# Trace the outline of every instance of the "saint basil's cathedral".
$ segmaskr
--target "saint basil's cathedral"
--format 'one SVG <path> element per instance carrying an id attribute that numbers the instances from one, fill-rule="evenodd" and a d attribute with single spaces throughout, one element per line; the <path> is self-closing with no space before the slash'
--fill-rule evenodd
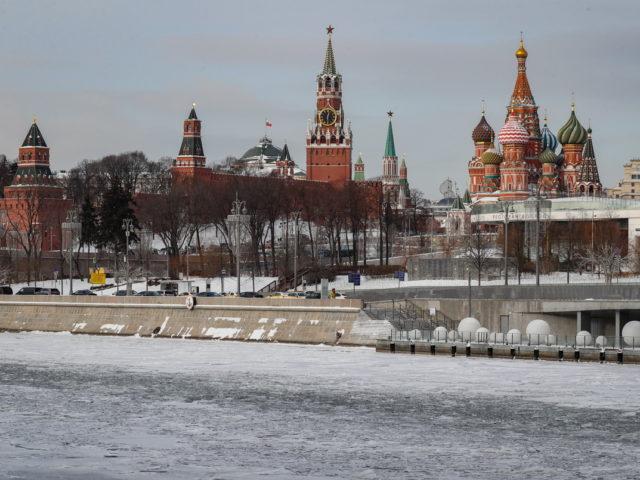
<path id="1" fill-rule="evenodd" d="M 482 117 L 471 134 L 475 147 L 475 153 L 468 165 L 470 180 L 469 191 L 472 199 L 481 202 L 493 202 L 497 200 L 524 200 L 532 193 L 551 198 L 576 195 L 601 196 L 602 192 L 593 145 L 591 128 L 585 129 L 578 119 L 572 103 L 569 119 L 556 135 L 548 128 L 546 115 L 541 129 L 536 104 L 526 75 L 526 62 L 528 55 L 521 40 L 520 46 L 515 54 L 517 61 L 517 74 L 515 86 L 507 110 L 507 118 L 497 136 L 498 149 L 495 144 L 495 133 L 482 112 Z M 556 154 L 558 143 L 562 145 L 560 152 Z"/>

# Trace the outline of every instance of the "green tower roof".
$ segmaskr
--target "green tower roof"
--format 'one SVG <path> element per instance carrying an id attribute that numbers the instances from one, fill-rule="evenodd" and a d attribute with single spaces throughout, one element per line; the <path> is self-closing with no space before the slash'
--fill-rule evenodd
<path id="1" fill-rule="evenodd" d="M 384 157 L 395 157 L 396 155 L 394 139 L 391 118 L 391 112 L 389 115 L 389 120 L 387 136 Z"/>

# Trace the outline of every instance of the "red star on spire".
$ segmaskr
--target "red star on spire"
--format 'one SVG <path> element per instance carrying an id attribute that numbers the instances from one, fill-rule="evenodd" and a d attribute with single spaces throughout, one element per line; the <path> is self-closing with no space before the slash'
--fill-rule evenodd
<path id="1" fill-rule="evenodd" d="M 330 25 L 326 28 L 328 35 L 332 34 L 332 33 L 334 29 L 335 28 Z"/>

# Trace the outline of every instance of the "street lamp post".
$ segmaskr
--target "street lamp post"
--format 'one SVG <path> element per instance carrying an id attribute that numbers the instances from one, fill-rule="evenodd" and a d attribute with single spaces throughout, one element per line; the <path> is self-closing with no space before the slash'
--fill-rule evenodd
<path id="1" fill-rule="evenodd" d="M 294 292 L 297 288 L 297 252 L 298 244 L 299 228 L 299 224 L 300 212 L 294 212 L 292 215 L 294 222 L 295 233 L 294 240 L 294 282 L 293 286 Z"/>
<path id="2" fill-rule="evenodd" d="M 153 232 L 146 228 L 140 231 L 140 237 L 141 257 L 144 258 L 145 280 L 146 280 L 145 287 L 145 291 L 148 291 L 149 261 L 149 253 L 151 249 L 153 236 Z"/>
<path id="3" fill-rule="evenodd" d="M 123 218 L 122 229 L 124 230 L 126 239 L 125 252 L 125 258 L 126 286 L 126 294 L 127 296 L 131 295 L 130 271 L 129 266 L 129 241 L 130 235 L 134 229 L 133 222 L 131 218 Z"/>
<path id="4" fill-rule="evenodd" d="M 72 210 L 70 210 L 67 215 L 67 221 L 62 223 L 63 239 L 63 250 L 66 246 L 68 256 L 69 268 L 69 294 L 73 294 L 73 246 L 75 238 L 78 238 L 81 232 L 81 223 L 76 220 L 76 213 Z"/>
<path id="5" fill-rule="evenodd" d="M 234 225 L 235 243 L 236 268 L 237 284 L 237 296 L 240 292 L 240 242 L 241 226 L 246 224 L 249 219 L 244 201 L 240 201 L 236 191 L 236 200 L 232 202 L 232 207 L 231 212 L 227 217 L 228 225 Z"/>
<path id="6" fill-rule="evenodd" d="M 504 267 L 505 273 L 504 284 L 508 286 L 508 233 L 509 215 L 510 211 L 513 211 L 513 207 L 512 202 L 508 201 L 500 201 L 500 207 L 504 214 Z"/>
<path id="7" fill-rule="evenodd" d="M 527 220 L 535 220 L 534 249 L 536 257 L 536 286 L 540 286 L 540 253 L 539 249 L 540 235 L 540 223 L 542 216 L 546 217 L 551 209 L 551 201 L 545 198 L 540 196 L 540 190 L 538 189 L 535 196 L 529 198 L 523 202 L 527 213 Z"/>

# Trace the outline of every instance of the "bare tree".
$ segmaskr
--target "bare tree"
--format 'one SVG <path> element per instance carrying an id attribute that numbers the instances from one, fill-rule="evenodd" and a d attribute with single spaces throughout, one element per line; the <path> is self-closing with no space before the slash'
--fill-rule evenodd
<path id="1" fill-rule="evenodd" d="M 466 257 L 470 267 L 474 269 L 477 273 L 478 286 L 480 285 L 482 272 L 486 270 L 490 262 L 492 243 L 486 235 L 477 228 L 470 235 L 466 237 L 464 246 L 465 250 L 465 257 Z"/>

